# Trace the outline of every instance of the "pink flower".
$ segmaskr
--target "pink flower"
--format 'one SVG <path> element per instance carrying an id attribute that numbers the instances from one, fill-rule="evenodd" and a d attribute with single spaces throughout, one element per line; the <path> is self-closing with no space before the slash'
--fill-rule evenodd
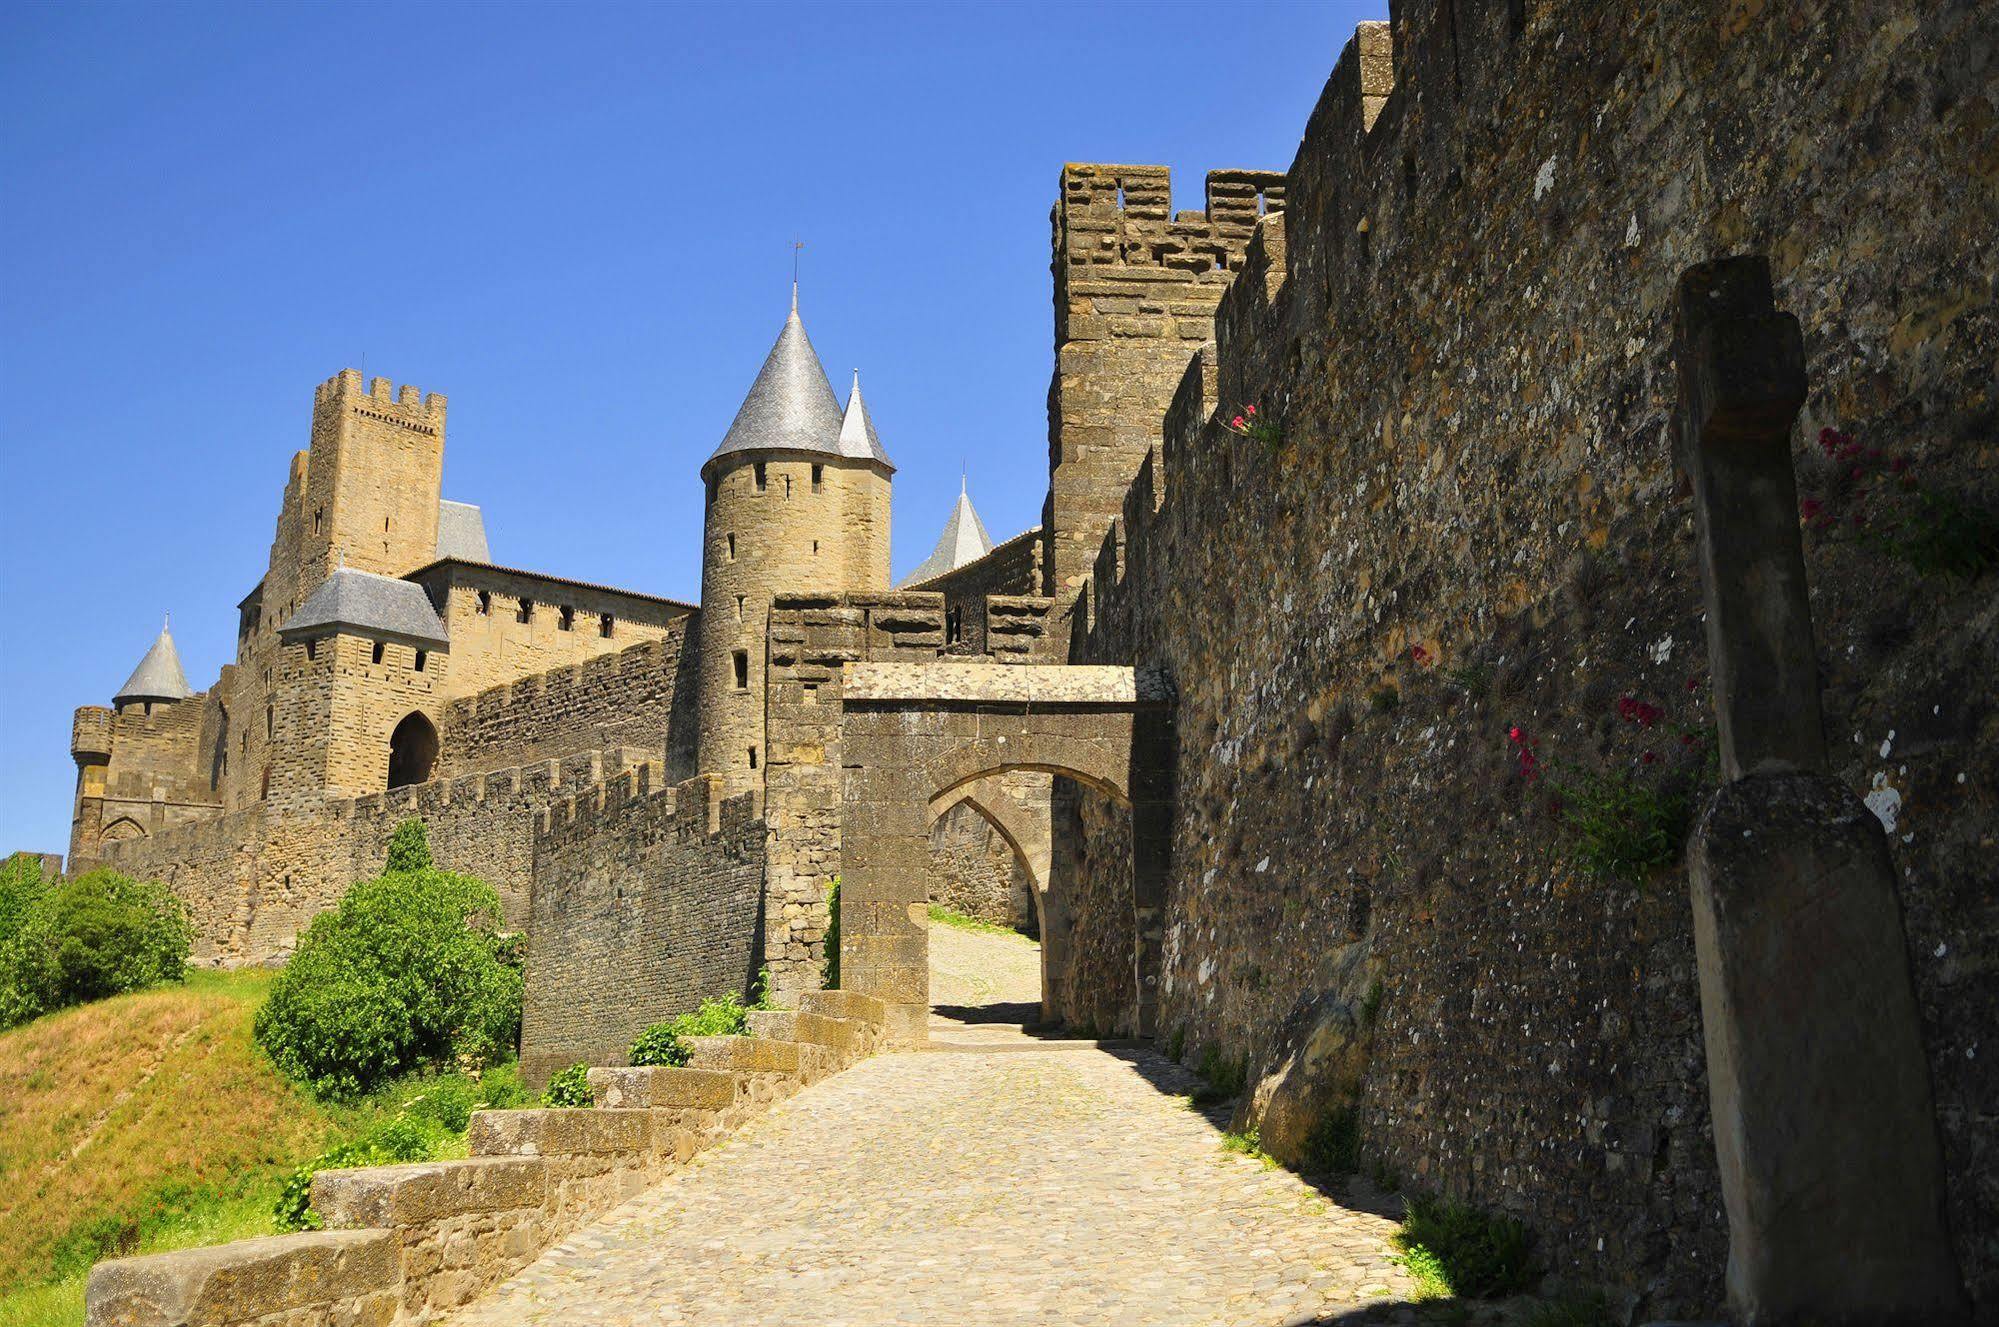
<path id="1" fill-rule="evenodd" d="M 1642 763 L 1649 765 L 1656 763 L 1658 758 L 1655 752 L 1648 750 L 1642 753 L 1641 758 Z"/>
<path id="2" fill-rule="evenodd" d="M 1239 429 L 1245 427 L 1245 421 L 1243 416 L 1239 415 L 1232 420 L 1232 427 Z"/>
<path id="3" fill-rule="evenodd" d="M 1823 504 L 1819 500 L 1811 498 L 1806 498 L 1800 501 L 1800 515 L 1808 521 L 1819 515 L 1823 508 Z"/>
<path id="4" fill-rule="evenodd" d="M 1508 733 L 1509 737 L 1513 742 L 1518 743 L 1522 742 L 1524 737 L 1523 730 L 1517 725 L 1510 728 Z"/>
<path id="5" fill-rule="evenodd" d="M 1694 692 L 1698 690 L 1698 683 L 1695 677 L 1689 676 L 1686 681 L 1685 686 L 1686 691 L 1690 693 Z"/>
<path id="6" fill-rule="evenodd" d="M 1245 413 L 1252 417 L 1257 413 L 1256 408 L 1253 404 L 1245 406 Z"/>

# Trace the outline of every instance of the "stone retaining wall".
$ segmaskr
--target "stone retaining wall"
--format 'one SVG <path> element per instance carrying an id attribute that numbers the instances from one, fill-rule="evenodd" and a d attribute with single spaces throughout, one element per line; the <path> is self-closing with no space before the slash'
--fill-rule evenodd
<path id="1" fill-rule="evenodd" d="M 757 1036 L 697 1039 L 696 1068 L 595 1068 L 588 1074 L 596 1108 L 475 1112 L 467 1135 L 473 1156 L 460 1160 L 320 1172 L 313 1180 L 312 1202 L 329 1229 L 97 1264 L 87 1287 L 86 1327 L 417 1327 L 469 1302 L 526 1265 L 557 1240 L 679 1167 L 776 1102 L 874 1052 L 883 1039 L 881 1004 L 848 991 L 808 993 L 798 1010 L 758 1014 Z M 774 1031 L 808 1039 L 800 1042 L 773 1039 Z"/>

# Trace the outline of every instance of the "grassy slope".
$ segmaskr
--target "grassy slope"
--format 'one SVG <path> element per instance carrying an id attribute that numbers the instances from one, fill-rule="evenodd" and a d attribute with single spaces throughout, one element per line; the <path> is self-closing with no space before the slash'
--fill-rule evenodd
<path id="1" fill-rule="evenodd" d="M 286 1082 L 253 1047 L 250 1025 L 274 974 L 259 972 L 195 973 L 186 985 L 147 991 L 56 1013 L 0 1035 L 0 1325 L 81 1321 L 82 1274 L 100 1251 L 133 1252 L 192 1245 L 269 1232 L 276 1185 L 286 1170 L 319 1151 L 338 1126 L 334 1116 Z"/>

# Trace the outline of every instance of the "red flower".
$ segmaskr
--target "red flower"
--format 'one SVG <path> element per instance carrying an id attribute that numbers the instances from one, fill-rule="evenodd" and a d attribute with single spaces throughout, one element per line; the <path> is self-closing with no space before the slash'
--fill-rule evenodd
<path id="1" fill-rule="evenodd" d="M 1823 505 L 1818 499 L 1806 498 L 1800 501 L 1800 512 L 1802 517 L 1808 521 L 1816 517 L 1823 510 Z"/>
<path id="2" fill-rule="evenodd" d="M 1695 677 L 1689 676 L 1686 681 L 1685 688 L 1690 694 L 1698 690 L 1698 683 Z"/>
<path id="3" fill-rule="evenodd" d="M 1660 707 L 1646 703 L 1626 695 L 1617 702 L 1616 709 L 1620 717 L 1643 728 L 1648 728 L 1664 715 Z"/>
<path id="4" fill-rule="evenodd" d="M 1658 759 L 1656 753 L 1650 750 L 1647 750 L 1642 753 L 1641 758 L 1642 763 L 1649 765 L 1656 763 Z"/>
<path id="5" fill-rule="evenodd" d="M 1245 421 L 1242 415 L 1237 415 L 1231 422 L 1233 427 L 1239 429 L 1245 427 Z"/>
<path id="6" fill-rule="evenodd" d="M 1422 644 L 1418 643 L 1411 648 L 1411 657 L 1414 662 L 1420 665 L 1428 665 L 1432 657 Z"/>
<path id="7" fill-rule="evenodd" d="M 1857 529 L 1864 528 L 1866 521 L 1865 513 L 1855 512 L 1852 517 L 1852 524 Z"/>
<path id="8" fill-rule="evenodd" d="M 1680 740 L 1682 745 L 1690 748 L 1695 745 L 1696 739 L 1692 733 L 1681 734 Z"/>
<path id="9" fill-rule="evenodd" d="M 1515 743 L 1519 743 L 1523 741 L 1524 735 L 1522 728 L 1516 725 L 1510 728 L 1508 734 L 1510 739 Z"/>
<path id="10" fill-rule="evenodd" d="M 1905 472 L 1910 466 L 1910 460 L 1905 456 L 1898 455 L 1892 459 L 1889 467 L 1892 473 L 1899 475 Z"/>
<path id="11" fill-rule="evenodd" d="M 1256 413 L 1256 408 L 1253 404 L 1245 406 L 1245 414 L 1253 417 Z"/>

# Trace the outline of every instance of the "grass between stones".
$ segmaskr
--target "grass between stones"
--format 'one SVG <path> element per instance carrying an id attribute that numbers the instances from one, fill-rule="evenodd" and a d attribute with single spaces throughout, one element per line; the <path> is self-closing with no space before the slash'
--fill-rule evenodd
<path id="1" fill-rule="evenodd" d="M 487 1096 L 512 1069 L 489 1071 L 487 1084 L 473 1085 L 450 1075 L 404 1079 L 352 1103 L 321 1103 L 284 1079 L 252 1040 L 252 1024 L 276 974 L 263 970 L 191 973 L 185 985 L 159 988 L 65 1009 L 0 1034 L 0 1326 L 73 1327 L 82 1322 L 84 1281 L 90 1264 L 101 1258 L 206 1245 L 276 1232 L 274 1205 L 291 1170 L 329 1149 L 370 1136 L 403 1116 L 416 1098 Z M 463 1155 L 462 1120 L 435 1132 L 431 1156 Z"/>
<path id="2" fill-rule="evenodd" d="M 1025 939 L 1012 928 L 988 922 L 956 911 L 942 905 L 930 904 L 928 910 L 929 921 L 967 931 Z"/>

